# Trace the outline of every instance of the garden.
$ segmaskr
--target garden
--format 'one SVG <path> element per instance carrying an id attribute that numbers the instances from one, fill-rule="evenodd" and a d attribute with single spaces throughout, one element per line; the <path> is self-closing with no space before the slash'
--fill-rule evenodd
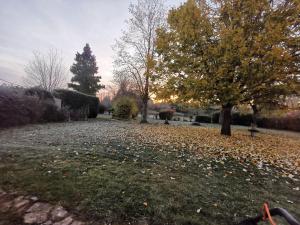
<path id="1" fill-rule="evenodd" d="M 43 7 L 37 7 L 35 0 L 29 17 L 24 16 L 24 20 L 37 15 L 36 21 L 68 22 L 68 27 L 58 26 L 66 43 L 59 43 L 66 48 L 61 52 L 51 47 L 47 52 L 33 51 L 32 58 L 24 68 L 25 76 L 21 85 L 6 80 L 10 74 L 0 78 L 0 225 L 214 225 L 226 225 L 287 224 L 282 218 L 277 218 L 275 214 L 288 215 L 289 224 L 298 225 L 300 217 L 300 44 L 299 0 L 270 1 L 266 0 L 200 0 L 188 0 L 167 9 L 163 0 L 138 0 L 129 5 L 125 27 L 112 45 L 113 55 L 96 57 L 95 52 L 105 49 L 103 42 L 93 41 L 93 52 L 89 43 L 84 44 L 83 50 L 72 55 L 74 61 L 67 72 L 62 56 L 74 51 L 73 47 L 85 40 L 94 40 L 89 24 L 99 32 L 95 13 L 89 13 L 102 1 L 81 1 L 87 7 L 79 7 L 74 3 L 61 8 L 71 12 L 80 12 L 80 19 L 87 20 L 70 23 L 76 17 L 66 18 L 64 14 L 54 18 L 50 13 L 39 13 L 40 9 L 51 8 L 52 1 L 42 2 Z M 107 16 L 103 30 L 116 34 L 114 23 L 115 18 Z M 69 34 L 67 30 L 81 25 L 85 27 L 74 35 Z M 60 32 L 54 33 L 51 28 L 51 35 L 33 35 L 40 38 L 59 37 Z M 55 43 L 61 39 L 31 41 L 37 43 Z M 5 61 L 5 66 L 0 65 L 0 69 L 12 66 Z M 114 9 L 113 16 L 123 14 L 115 12 L 116 6 L 110 6 Z M 69 1 L 60 1 L 56 4 L 65 4 Z M 16 62 L 21 59 L 17 53 Z M 55 8 L 55 13 L 62 13 Z M 7 21 L 13 23 L 16 19 Z"/>

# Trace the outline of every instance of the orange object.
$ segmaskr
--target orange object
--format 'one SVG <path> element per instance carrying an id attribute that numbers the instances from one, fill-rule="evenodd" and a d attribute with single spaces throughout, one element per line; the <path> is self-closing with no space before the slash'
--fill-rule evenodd
<path id="1" fill-rule="evenodd" d="M 270 224 L 272 225 L 276 225 L 276 224 L 273 220 L 270 213 L 268 204 L 266 203 L 264 203 L 263 208 L 263 220 L 266 221 L 264 220 L 269 220 Z"/>

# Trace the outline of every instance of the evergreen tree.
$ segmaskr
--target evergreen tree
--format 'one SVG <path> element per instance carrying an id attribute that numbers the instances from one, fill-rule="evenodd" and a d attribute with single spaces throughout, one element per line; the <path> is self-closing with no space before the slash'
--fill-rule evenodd
<path id="1" fill-rule="evenodd" d="M 87 43 L 83 50 L 83 53 L 81 54 L 77 52 L 76 55 L 75 59 L 75 63 L 71 66 L 70 70 L 74 75 L 71 80 L 71 83 L 68 84 L 68 87 L 72 88 L 77 91 L 87 94 L 92 95 L 96 95 L 97 91 L 104 87 L 104 86 L 100 84 L 100 82 L 101 76 L 96 76 L 94 75 L 98 73 L 98 68 L 96 64 L 96 59 L 94 55 L 93 55 L 90 47 Z"/>

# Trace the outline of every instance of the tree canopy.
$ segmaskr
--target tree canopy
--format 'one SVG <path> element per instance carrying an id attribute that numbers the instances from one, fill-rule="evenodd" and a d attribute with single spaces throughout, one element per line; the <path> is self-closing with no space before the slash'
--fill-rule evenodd
<path id="1" fill-rule="evenodd" d="M 158 30 L 157 52 L 160 56 L 159 69 L 160 74 L 156 82 L 159 88 L 157 92 L 158 97 L 167 98 L 174 95 L 178 100 L 191 101 L 196 101 L 203 104 L 216 104 L 222 106 L 224 117 L 221 134 L 230 135 L 230 113 L 233 106 L 240 104 L 252 104 L 256 102 L 263 102 L 291 92 L 296 88 L 295 82 L 299 73 L 300 41 L 300 20 L 299 16 L 300 8 L 299 0 L 288 0 L 271 2 L 267 0 L 217 0 L 213 2 L 204 0 L 189 0 L 179 7 L 171 10 L 168 16 L 168 27 Z"/>

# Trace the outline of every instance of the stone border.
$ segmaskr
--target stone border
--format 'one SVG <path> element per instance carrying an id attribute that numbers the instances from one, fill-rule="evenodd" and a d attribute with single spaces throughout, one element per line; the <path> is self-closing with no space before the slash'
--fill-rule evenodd
<path id="1" fill-rule="evenodd" d="M 57 205 L 55 206 L 48 203 L 42 202 L 36 197 L 32 196 L 20 196 L 15 193 L 8 193 L 0 189 L 0 213 L 6 213 L 11 212 L 18 215 L 23 219 L 23 223 L 26 224 L 51 225 L 85 225 L 88 223 L 73 219 L 76 217 L 70 213 L 61 206 Z"/>

